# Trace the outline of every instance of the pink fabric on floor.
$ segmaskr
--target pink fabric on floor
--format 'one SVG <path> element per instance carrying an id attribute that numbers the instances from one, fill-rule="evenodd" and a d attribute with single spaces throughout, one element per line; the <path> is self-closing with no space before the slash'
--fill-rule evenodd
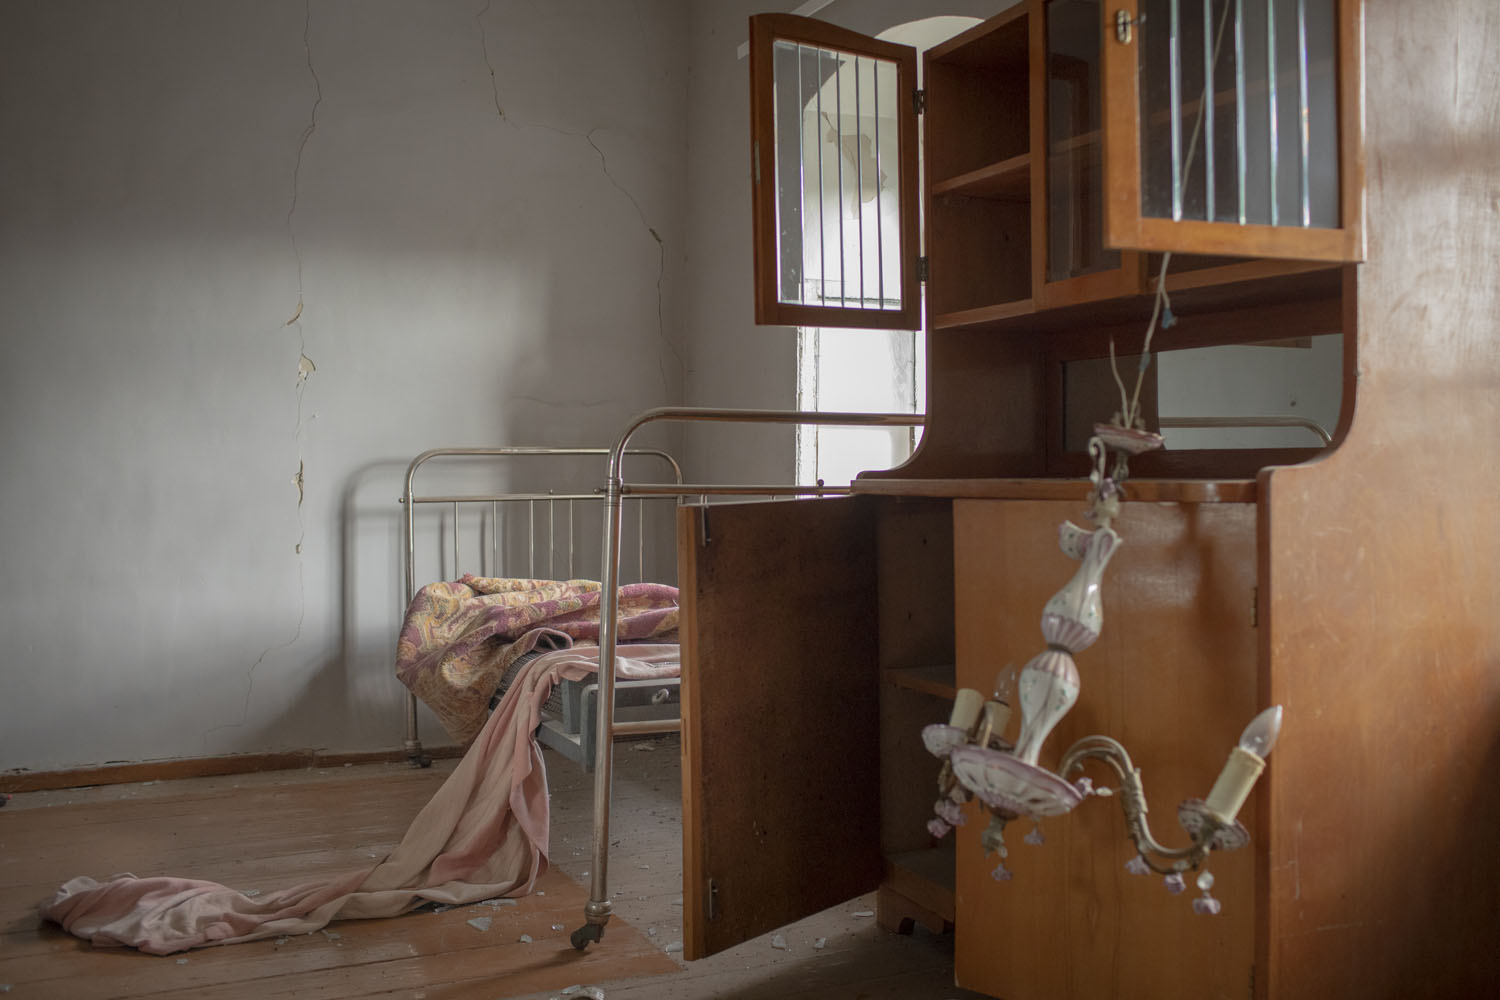
<path id="1" fill-rule="evenodd" d="M 235 943 L 273 936 L 309 933 L 334 920 L 396 916 L 428 901 L 453 904 L 528 894 L 547 865 L 549 813 L 544 763 L 533 735 L 543 703 L 557 680 L 583 678 L 598 666 L 576 656 L 539 658 L 526 666 L 451 775 L 414 820 L 398 847 L 382 861 L 350 872 L 252 898 L 217 883 L 181 878 L 116 875 L 101 883 L 87 877 L 73 878 L 39 908 L 42 916 L 97 946 L 132 946 L 149 953 L 164 955 L 206 945 Z M 630 670 L 655 670 L 678 657 L 677 645 L 632 645 Z"/>

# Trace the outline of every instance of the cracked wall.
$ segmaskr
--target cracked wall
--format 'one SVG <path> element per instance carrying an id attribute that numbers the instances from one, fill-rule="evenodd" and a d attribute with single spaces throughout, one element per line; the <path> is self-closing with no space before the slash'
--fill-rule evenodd
<path id="1" fill-rule="evenodd" d="M 318 747 L 359 750 L 400 746 L 402 690 L 389 672 L 401 604 L 398 497 L 406 462 L 437 445 L 607 443 L 636 411 L 682 398 L 687 3 L 234 2 L 215 4 L 64 2 L 0 7 L 0 125 L 14 140 L 0 149 L 0 321 L 10 356 L 0 389 L 0 433 L 17 471 L 1 484 L 6 695 L 0 702 L 0 767 L 59 768 L 117 761 Z"/>

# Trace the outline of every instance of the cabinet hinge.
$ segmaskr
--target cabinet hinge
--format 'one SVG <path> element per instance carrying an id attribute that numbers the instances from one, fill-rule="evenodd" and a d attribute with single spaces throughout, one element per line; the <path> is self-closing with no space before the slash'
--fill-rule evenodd
<path id="1" fill-rule="evenodd" d="M 928 257 L 924 255 L 919 257 L 917 261 L 917 278 L 919 282 L 927 282 L 929 279 L 930 270 Z"/>
<path id="2" fill-rule="evenodd" d="M 718 891 L 718 887 L 714 879 L 708 879 L 708 891 L 706 903 L 707 912 L 706 916 L 709 921 L 715 920 L 718 915 L 718 905 L 717 901 Z"/>
<path id="3" fill-rule="evenodd" d="M 1252 587 L 1250 614 L 1250 624 L 1252 628 L 1258 628 L 1258 586 Z"/>
<path id="4" fill-rule="evenodd" d="M 920 115 L 924 114 L 926 109 L 926 93 L 924 88 L 916 88 L 913 93 L 913 103 L 915 114 Z"/>

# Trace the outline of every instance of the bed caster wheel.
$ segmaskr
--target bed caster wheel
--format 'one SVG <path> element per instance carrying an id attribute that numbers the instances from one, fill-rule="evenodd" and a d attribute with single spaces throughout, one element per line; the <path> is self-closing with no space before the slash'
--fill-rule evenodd
<path id="1" fill-rule="evenodd" d="M 424 769 L 430 767 L 432 763 L 432 758 L 424 754 L 418 754 L 409 756 L 407 760 L 409 767 L 416 769 Z"/>
<path id="2" fill-rule="evenodd" d="M 599 942 L 602 938 L 605 927 L 601 924 L 587 923 L 573 932 L 570 939 L 574 949 L 581 951 L 585 950 L 590 942 Z"/>

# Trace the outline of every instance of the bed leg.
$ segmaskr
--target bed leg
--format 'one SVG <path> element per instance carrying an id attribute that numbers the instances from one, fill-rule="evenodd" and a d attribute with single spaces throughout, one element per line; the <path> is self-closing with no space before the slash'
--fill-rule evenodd
<path id="1" fill-rule="evenodd" d="M 605 923 L 609 917 L 608 909 L 611 905 L 607 902 L 602 904 L 604 910 L 596 923 L 594 909 L 599 905 L 591 902 L 586 909 L 587 922 L 583 926 L 572 932 L 570 939 L 573 946 L 576 950 L 582 951 L 586 949 L 589 943 L 601 941 L 605 928 Z"/>
<path id="2" fill-rule="evenodd" d="M 420 741 L 408 740 L 405 745 L 408 765 L 414 768 L 429 768 L 433 760 L 429 756 L 422 752 L 422 747 Z"/>

